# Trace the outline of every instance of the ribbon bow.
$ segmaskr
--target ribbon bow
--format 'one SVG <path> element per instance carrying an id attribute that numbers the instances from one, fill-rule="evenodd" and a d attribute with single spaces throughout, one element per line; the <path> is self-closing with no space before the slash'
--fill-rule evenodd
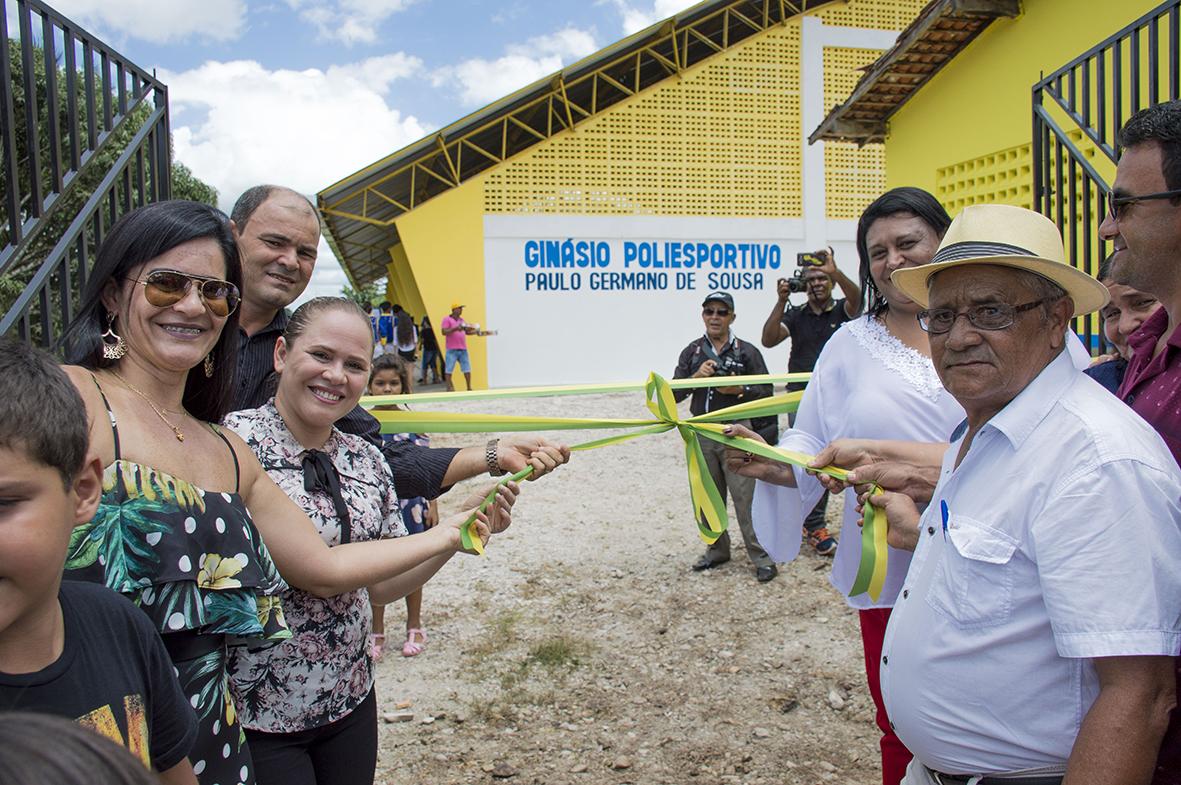
<path id="1" fill-rule="evenodd" d="M 302 460 L 303 481 L 305 492 L 325 492 L 331 497 L 340 527 L 340 544 L 348 544 L 351 540 L 351 516 L 342 495 L 338 472 L 327 454 L 322 451 L 313 449 L 307 451 Z"/>
<path id="2" fill-rule="evenodd" d="M 418 433 L 531 431 L 549 429 L 590 429 L 627 428 L 635 431 L 571 446 L 571 451 L 584 451 L 675 429 L 684 441 L 691 498 L 700 537 L 709 544 L 715 541 L 728 527 L 727 507 L 706 467 L 698 436 L 773 460 L 807 468 L 814 456 L 775 447 L 752 439 L 727 436 L 722 423 L 795 411 L 803 392 L 799 391 L 745 402 L 701 415 L 680 419 L 669 381 L 652 372 L 645 383 L 647 406 L 657 420 L 601 418 L 522 417 L 402 410 L 375 410 L 371 412 L 381 423 L 383 433 L 410 432 Z M 868 592 L 876 602 L 884 584 L 886 568 L 886 524 L 884 516 L 871 505 L 866 505 L 862 530 L 862 558 L 850 596 Z M 460 530 L 464 549 L 483 554 L 482 542 L 473 532 L 474 514 Z M 845 480 L 847 470 L 831 466 L 808 470 Z M 500 480 L 498 484 L 526 479 L 534 470 L 530 467 Z M 483 511 L 495 500 L 495 487 L 478 508 Z"/>

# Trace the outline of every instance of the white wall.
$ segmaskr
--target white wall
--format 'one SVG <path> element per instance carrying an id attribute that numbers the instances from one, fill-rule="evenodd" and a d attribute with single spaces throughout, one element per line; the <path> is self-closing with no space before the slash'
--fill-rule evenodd
<path id="1" fill-rule="evenodd" d="M 671 376 L 680 349 L 702 334 L 701 302 L 710 291 L 710 273 L 746 273 L 751 288 L 727 288 L 736 301 L 735 335 L 758 345 L 761 327 L 776 302 L 777 279 L 790 276 L 796 268 L 796 253 L 815 249 L 804 244 L 802 220 L 643 217 L 535 216 L 485 215 L 485 267 L 488 322 L 484 327 L 500 331 L 488 340 L 489 382 L 491 387 L 592 382 L 642 381 L 650 370 Z M 655 243 L 663 255 L 666 243 L 749 244 L 778 248 L 782 266 L 763 269 L 716 268 L 710 261 L 698 268 L 642 267 L 636 261 L 625 267 L 625 243 Z M 527 265 L 526 243 L 543 241 L 606 242 L 611 258 L 607 267 L 541 268 Z M 665 273 L 669 284 L 665 290 L 593 290 L 591 275 L 624 272 Z M 856 282 L 855 223 L 830 221 L 822 244 L 833 245 L 839 267 Z M 770 371 L 785 373 L 789 343 L 763 351 Z M 526 276 L 539 273 L 559 276 L 568 290 L 538 290 L 538 280 Z M 693 274 L 693 286 L 677 289 L 677 275 Z M 572 290 L 575 272 L 580 276 L 581 287 Z M 792 303 L 804 302 L 804 294 L 793 295 Z"/>
<path id="2" fill-rule="evenodd" d="M 709 273 L 749 273 L 751 288 L 724 287 L 735 297 L 737 318 L 733 328 L 736 335 L 759 346 L 760 330 L 775 303 L 777 279 L 794 273 L 797 253 L 832 245 L 840 267 L 854 282 L 858 281 L 854 221 L 826 220 L 823 143 L 803 143 L 803 218 L 794 220 L 705 218 L 487 215 L 484 222 L 487 328 L 500 331 L 488 340 L 489 384 L 493 387 L 590 382 L 642 381 L 650 370 L 671 376 L 680 349 L 702 334 L 701 301 L 711 290 Z M 801 21 L 801 119 L 805 137 L 824 118 L 823 51 L 826 46 L 888 49 L 898 33 L 827 26 L 819 18 L 808 16 Z M 656 243 L 663 253 L 665 243 L 748 243 L 777 246 L 781 261 L 779 268 L 754 269 L 642 267 L 635 263 L 625 267 L 623 246 L 627 243 Z M 611 260 L 607 267 L 535 268 L 526 264 L 526 243 L 549 240 L 608 244 Z M 590 288 L 592 273 L 666 272 L 668 289 L 604 291 Z M 540 290 L 526 285 L 528 273 L 558 274 L 568 290 Z M 785 372 L 790 343 L 762 351 L 770 371 Z M 692 287 L 677 288 L 677 273 L 695 273 Z M 581 287 L 573 291 L 573 273 L 580 275 Z M 791 302 L 802 303 L 806 296 L 797 293 Z"/>

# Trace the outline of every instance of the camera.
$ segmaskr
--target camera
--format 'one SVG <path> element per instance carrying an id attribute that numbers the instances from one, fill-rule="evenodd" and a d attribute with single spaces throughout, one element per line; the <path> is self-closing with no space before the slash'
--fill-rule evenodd
<path id="1" fill-rule="evenodd" d="M 824 264 L 824 260 L 817 254 L 808 252 L 802 252 L 797 254 L 797 267 L 802 268 L 813 266 L 819 266 Z"/>
<path id="2" fill-rule="evenodd" d="M 745 363 L 739 358 L 733 356 L 729 356 L 715 364 L 714 376 L 740 376 L 746 374 Z"/>
<path id="3" fill-rule="evenodd" d="M 791 276 L 785 279 L 790 293 L 798 293 L 806 291 L 808 285 L 803 276 L 804 270 L 798 268 Z"/>

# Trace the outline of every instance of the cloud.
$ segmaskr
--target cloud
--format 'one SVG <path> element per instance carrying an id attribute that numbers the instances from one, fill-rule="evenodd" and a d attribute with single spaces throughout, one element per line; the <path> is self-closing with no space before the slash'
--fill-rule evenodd
<path id="1" fill-rule="evenodd" d="M 430 77 L 436 86 L 451 85 L 459 89 L 460 100 L 467 105 L 483 105 L 499 99 L 592 53 L 598 49 L 592 32 L 572 27 L 568 27 L 551 34 L 533 38 L 525 43 L 507 46 L 505 55 L 495 60 L 476 58 L 438 69 Z"/>
<path id="2" fill-rule="evenodd" d="M 194 37 L 219 41 L 237 40 L 244 33 L 246 14 L 246 0 L 203 0 L 196 2 L 189 0 L 54 0 L 53 7 L 64 15 L 86 26 L 96 28 L 95 32 L 108 31 L 122 37 L 138 39 L 158 44 L 187 40 Z"/>
<path id="3" fill-rule="evenodd" d="M 637 7 L 627 0 L 610 0 L 610 5 L 614 6 L 622 17 L 622 28 L 625 35 L 629 35 L 670 17 L 689 7 L 693 4 L 693 0 L 652 0 L 650 6 Z"/>
<path id="4" fill-rule="evenodd" d="M 337 41 L 349 46 L 360 43 L 371 44 L 377 41 L 379 26 L 390 16 L 410 6 L 416 0 L 338 0 L 328 3 L 317 0 L 287 0 L 288 5 L 299 12 L 300 18 L 316 27 L 319 38 Z"/>
<path id="5" fill-rule="evenodd" d="M 319 70 L 268 70 L 255 61 L 207 62 L 192 70 L 159 74 L 169 88 L 175 156 L 191 168 L 195 175 L 218 189 L 224 210 L 228 211 L 239 194 L 252 185 L 269 182 L 285 185 L 313 197 L 318 190 L 427 134 L 431 127 L 391 106 L 386 97 L 393 82 L 418 73 L 423 68 L 419 59 L 399 53 Z M 314 283 L 316 293 L 338 293 L 343 277 L 330 250 L 323 243 Z"/>

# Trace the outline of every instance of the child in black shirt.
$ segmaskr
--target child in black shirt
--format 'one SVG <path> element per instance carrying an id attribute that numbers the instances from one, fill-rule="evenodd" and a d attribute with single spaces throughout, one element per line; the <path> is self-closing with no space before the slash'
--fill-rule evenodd
<path id="1" fill-rule="evenodd" d="M 92 519 L 102 491 L 101 468 L 97 459 L 87 461 L 88 431 L 84 404 L 64 373 L 48 355 L 14 341 L 0 340 L 0 710 L 34 711 L 69 717 L 126 747 L 169 785 L 197 783 L 187 756 L 196 734 L 196 718 L 178 686 L 167 651 L 145 615 L 124 598 L 102 586 L 62 581 L 64 559 L 74 526 Z"/>

